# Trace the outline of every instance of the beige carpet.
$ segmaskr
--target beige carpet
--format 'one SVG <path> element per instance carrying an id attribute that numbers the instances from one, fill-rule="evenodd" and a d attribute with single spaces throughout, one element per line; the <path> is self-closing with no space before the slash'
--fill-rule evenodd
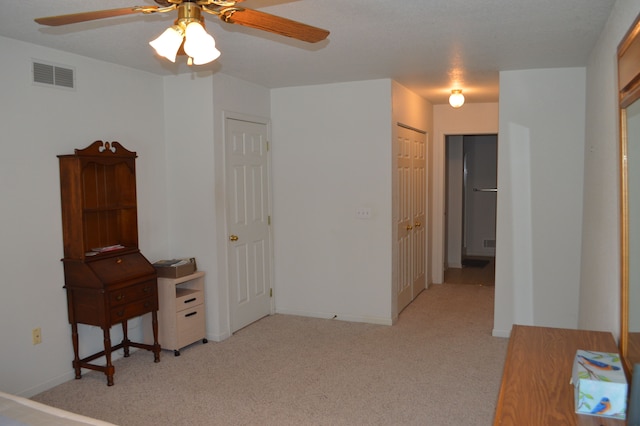
<path id="1" fill-rule="evenodd" d="M 124 426 L 151 425 L 488 425 L 492 423 L 508 340 L 491 337 L 494 287 L 446 284 L 435 285 L 420 294 L 416 300 L 401 313 L 398 323 L 392 327 L 281 315 L 267 317 L 240 331 L 224 342 L 197 343 L 183 350 L 181 357 L 174 357 L 172 352 L 163 351 L 161 362 L 155 365 L 149 352 L 139 351 L 116 362 L 115 386 L 107 387 L 103 373 L 92 372 L 35 396 L 34 400 Z"/>

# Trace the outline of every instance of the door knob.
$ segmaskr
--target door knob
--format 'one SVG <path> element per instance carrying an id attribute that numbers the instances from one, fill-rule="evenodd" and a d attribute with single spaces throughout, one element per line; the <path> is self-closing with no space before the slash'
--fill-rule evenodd
<path id="1" fill-rule="evenodd" d="M 415 223 L 415 227 L 417 228 L 421 226 L 421 222 L 417 221 Z"/>
<path id="2" fill-rule="evenodd" d="M 414 228 L 410 225 L 407 225 L 406 230 L 411 230 Z"/>
<path id="3" fill-rule="evenodd" d="M 232 241 L 236 241 L 238 240 L 238 236 L 236 235 L 230 235 L 229 240 Z"/>

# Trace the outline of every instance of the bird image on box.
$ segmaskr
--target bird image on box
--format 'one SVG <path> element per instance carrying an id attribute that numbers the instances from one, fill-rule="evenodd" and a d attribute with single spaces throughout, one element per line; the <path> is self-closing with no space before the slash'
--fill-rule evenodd
<path id="1" fill-rule="evenodd" d="M 586 363 L 595 368 L 602 370 L 610 370 L 615 371 L 620 370 L 620 367 L 615 366 L 602 362 L 585 357 L 581 355 L 578 356 L 583 359 Z"/>
<path id="2" fill-rule="evenodd" d="M 591 414 L 603 414 L 608 411 L 611 407 L 611 404 L 609 398 L 605 397 L 604 396 L 601 400 L 591 412 Z"/>

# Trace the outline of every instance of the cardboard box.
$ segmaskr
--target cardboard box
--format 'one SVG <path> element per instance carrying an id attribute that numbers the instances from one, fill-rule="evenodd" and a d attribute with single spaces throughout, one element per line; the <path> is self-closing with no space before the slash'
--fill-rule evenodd
<path id="1" fill-rule="evenodd" d="M 196 272 L 197 268 L 195 258 L 186 258 L 188 259 L 183 259 L 161 260 L 153 264 L 156 270 L 158 277 L 175 278 L 179 278 Z"/>
<path id="2" fill-rule="evenodd" d="M 572 379 L 575 395 L 575 413 L 621 419 L 626 419 L 627 393 L 628 388 L 625 373 L 622 367 L 619 354 L 611 353 L 578 350 L 573 365 Z"/>

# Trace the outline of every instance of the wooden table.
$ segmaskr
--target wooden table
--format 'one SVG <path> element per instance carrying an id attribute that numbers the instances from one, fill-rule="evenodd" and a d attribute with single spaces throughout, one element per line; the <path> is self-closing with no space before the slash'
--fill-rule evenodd
<path id="1" fill-rule="evenodd" d="M 624 425 L 626 421 L 585 415 L 577 415 L 575 411 L 573 386 L 570 382 L 575 355 L 578 349 L 606 352 L 619 352 L 612 333 L 514 325 L 511 334 L 495 416 L 494 425 L 514 425 L 518 426 L 535 425 Z"/>

